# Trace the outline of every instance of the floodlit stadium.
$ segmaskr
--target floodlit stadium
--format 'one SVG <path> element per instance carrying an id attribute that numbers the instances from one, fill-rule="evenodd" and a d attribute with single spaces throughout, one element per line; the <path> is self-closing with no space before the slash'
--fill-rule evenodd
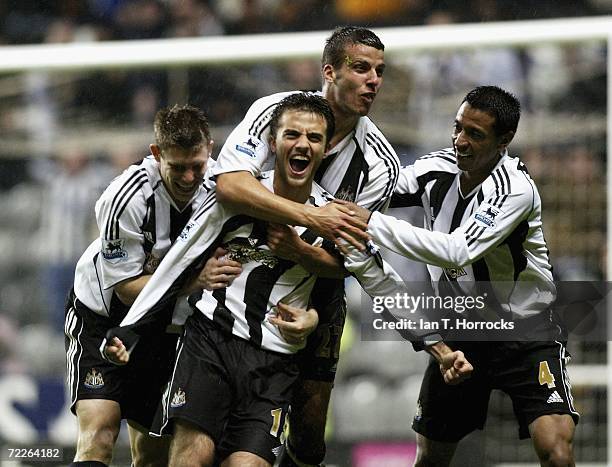
<path id="1" fill-rule="evenodd" d="M 0 274 L 0 465 L 30 465 L 9 460 L 5 449 L 39 447 L 62 448 L 63 466 L 71 462 L 76 443 L 76 419 L 69 411 L 65 385 L 63 301 L 72 284 L 75 263 L 97 232 L 93 208 L 96 200 L 108 183 L 130 164 L 146 156 L 153 137 L 152 119 L 158 107 L 186 102 L 202 108 L 210 120 L 215 153 L 255 99 L 273 92 L 321 88 L 320 55 L 333 26 L 317 28 L 314 18 L 295 28 L 248 28 L 248 14 L 240 15 L 239 2 L 206 1 L 210 22 L 206 33 L 180 29 L 188 20 L 174 10 L 176 1 L 153 2 L 171 19 L 175 32 L 127 34 L 138 13 L 123 12 L 120 35 L 103 21 L 45 21 L 36 10 L 0 8 L 6 26 L 0 32 L 0 134 L 0 246 L 3 253 Z M 509 152 L 524 161 L 542 196 L 543 225 L 556 280 L 604 283 L 612 267 L 607 248 L 611 173 L 606 160 L 612 146 L 610 55 L 612 26 L 612 3 L 603 0 L 588 2 L 592 16 L 538 19 L 498 17 L 476 21 L 452 20 L 456 10 L 416 8 L 405 23 L 388 19 L 401 11 L 384 1 L 372 17 L 351 16 L 335 2 L 337 23 L 370 25 L 385 45 L 385 80 L 370 116 L 392 144 L 404 166 L 430 151 L 450 146 L 450 134 L 457 107 L 466 92 L 478 84 L 495 84 L 516 94 L 524 112 Z M 399 338 L 364 340 L 360 323 L 372 309 L 363 309 L 358 284 L 347 279 L 348 315 L 326 432 L 327 467 L 411 465 L 417 448 L 411 424 L 427 356 Z M 577 466 L 612 466 L 612 431 L 609 427 L 612 343 L 606 338 L 591 338 L 593 328 L 612 330 L 605 318 L 571 332 L 567 348 L 573 357 L 568 369 L 576 408 L 582 415 L 573 440 Z M 512 405 L 507 395 L 492 393 L 486 427 L 462 440 L 452 466 L 536 466 L 536 457 L 530 440 L 519 441 Z M 407 280 L 428 281 L 424 266 L 386 251 L 386 258 Z M 113 465 L 130 465 L 129 442 L 124 424 L 115 451 Z M 389 213 L 422 226 L 422 213 L 399 208 Z M 333 10 L 326 2 L 303 1 L 318 15 Z M 282 2 L 266 1 L 260 8 L 281 8 Z M 67 13 L 69 6 L 53 13 Z"/>

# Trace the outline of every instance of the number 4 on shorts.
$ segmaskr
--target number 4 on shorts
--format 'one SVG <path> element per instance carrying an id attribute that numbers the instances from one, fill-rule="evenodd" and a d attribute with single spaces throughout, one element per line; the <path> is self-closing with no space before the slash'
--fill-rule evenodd
<path id="1" fill-rule="evenodd" d="M 550 371 L 549 365 L 548 365 L 547 361 L 541 361 L 539 364 L 539 381 L 540 385 L 547 384 L 548 388 L 555 388 L 555 380 L 554 376 Z"/>

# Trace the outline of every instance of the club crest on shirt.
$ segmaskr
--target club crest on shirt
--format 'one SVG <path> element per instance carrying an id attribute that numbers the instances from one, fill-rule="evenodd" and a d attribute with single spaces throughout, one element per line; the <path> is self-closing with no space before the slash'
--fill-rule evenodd
<path id="1" fill-rule="evenodd" d="M 256 149 L 262 144 L 259 140 L 250 136 L 248 140 L 241 144 L 236 144 L 235 149 L 238 151 L 248 155 L 251 157 L 255 157 Z"/>
<path id="2" fill-rule="evenodd" d="M 111 240 L 102 240 L 102 257 L 107 261 L 113 264 L 125 260 L 128 256 L 128 252 L 124 248 L 124 239 L 115 239 Z"/>
<path id="3" fill-rule="evenodd" d="M 420 399 L 417 403 L 417 408 L 414 417 L 414 421 L 420 421 L 422 417 L 422 407 Z"/>
<path id="4" fill-rule="evenodd" d="M 97 370 L 95 368 L 91 368 L 86 375 L 84 382 L 84 386 L 90 389 L 98 389 L 104 387 L 104 382 L 102 374 Z"/>
<path id="5" fill-rule="evenodd" d="M 353 202 L 355 199 L 355 195 L 354 191 L 350 185 L 345 187 L 344 187 L 337 191 L 336 194 L 336 198 L 347 201 Z"/>
<path id="6" fill-rule="evenodd" d="M 185 226 L 184 228 L 177 239 L 178 240 L 183 241 L 187 241 L 191 235 L 191 234 L 196 228 L 199 224 L 197 222 L 193 221 L 189 221 Z"/>
<path id="7" fill-rule="evenodd" d="M 498 218 L 502 212 L 500 209 L 488 203 L 483 203 L 478 210 L 474 215 L 474 219 L 478 225 L 487 228 L 494 228 L 496 224 L 496 218 Z"/>
<path id="8" fill-rule="evenodd" d="M 180 407 L 186 404 L 186 395 L 184 391 L 179 387 L 173 396 L 170 405 L 174 408 Z"/>

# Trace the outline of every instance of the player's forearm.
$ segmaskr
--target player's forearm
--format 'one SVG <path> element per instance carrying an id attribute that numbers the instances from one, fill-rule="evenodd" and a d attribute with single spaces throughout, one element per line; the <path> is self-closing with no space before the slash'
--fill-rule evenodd
<path id="1" fill-rule="evenodd" d="M 126 305 L 132 305 L 151 277 L 150 273 L 125 280 L 115 286 L 114 290 L 121 302 Z"/>
<path id="2" fill-rule="evenodd" d="M 344 278 L 350 274 L 344 267 L 341 259 L 331 254 L 323 248 L 306 244 L 300 251 L 300 255 L 295 261 L 310 272 L 324 278 Z"/>
<path id="3" fill-rule="evenodd" d="M 218 201 L 238 211 L 256 218 L 281 224 L 298 225 L 308 226 L 307 209 L 305 205 L 288 200 L 270 192 L 248 172 L 243 171 L 220 174 L 217 178 L 217 197 Z"/>
<path id="4" fill-rule="evenodd" d="M 410 259 L 421 262 L 441 267 L 459 267 L 467 265 L 470 261 L 468 247 L 464 236 L 432 231 L 413 226 L 408 222 L 375 212 L 371 216 L 368 226 L 368 232 L 376 243 Z"/>
<path id="5" fill-rule="evenodd" d="M 425 350 L 431 355 L 440 363 L 445 355 L 452 352 L 452 349 L 447 346 L 442 340 L 431 345 L 426 345 Z"/>

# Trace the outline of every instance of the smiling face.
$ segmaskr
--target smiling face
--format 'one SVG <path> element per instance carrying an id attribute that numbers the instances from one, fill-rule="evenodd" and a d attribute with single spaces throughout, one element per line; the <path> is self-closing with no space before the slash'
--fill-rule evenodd
<path id="1" fill-rule="evenodd" d="M 159 146 L 152 144 L 150 147 L 152 153 L 159 164 L 160 174 L 166 189 L 179 208 L 183 207 L 192 199 L 198 188 L 202 183 L 208 160 L 212 150 L 213 141 L 195 149 L 186 149 L 174 146 L 161 150 Z"/>
<path id="2" fill-rule="evenodd" d="M 327 124 L 324 116 L 309 111 L 288 109 L 280 116 L 276 133 L 271 141 L 271 147 L 276 156 L 274 183 L 275 193 L 286 198 L 299 202 L 305 202 L 310 194 L 312 181 L 316 171 L 320 164 L 326 149 L 326 134 Z"/>
<path id="3" fill-rule="evenodd" d="M 498 137 L 494 129 L 495 117 L 487 112 L 474 108 L 465 101 L 458 110 L 455 120 L 452 135 L 452 139 L 458 166 L 471 180 L 479 183 L 487 177 L 495 166 L 514 135 L 511 131 Z"/>
<path id="4" fill-rule="evenodd" d="M 329 63 L 323 66 L 324 92 L 336 115 L 340 114 L 344 116 L 364 116 L 368 114 L 382 83 L 385 66 L 384 61 L 384 51 L 364 44 L 357 43 L 345 46 L 345 56 L 340 67 L 335 67 Z"/>

